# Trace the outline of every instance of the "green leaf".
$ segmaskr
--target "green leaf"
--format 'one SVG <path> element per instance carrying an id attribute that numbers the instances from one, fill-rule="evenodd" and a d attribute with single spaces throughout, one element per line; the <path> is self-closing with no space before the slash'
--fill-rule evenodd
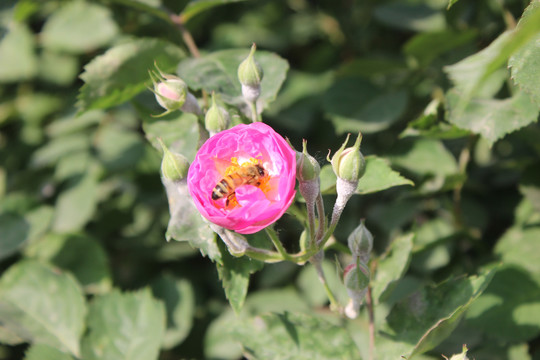
<path id="1" fill-rule="evenodd" d="M 0 260 L 1 260 L 13 254 L 19 250 L 25 245 L 34 241 L 41 236 L 50 226 L 52 222 L 54 212 L 52 207 L 43 205 L 26 213 L 22 216 L 10 213 L 0 213 L 0 240 Z"/>
<path id="2" fill-rule="evenodd" d="M 170 220 L 169 221 L 166 234 L 167 241 L 173 239 L 179 241 L 188 241 L 194 247 L 199 249 L 203 255 L 219 263 L 221 262 L 221 253 L 217 246 L 215 233 L 210 228 L 194 205 L 188 190 L 187 183 L 185 179 L 179 182 L 174 182 L 162 177 L 162 181 L 167 193 L 169 205 Z"/>
<path id="3" fill-rule="evenodd" d="M 78 235 L 50 234 L 25 249 L 25 255 L 43 261 L 49 262 L 60 268 L 71 272 L 83 287 L 86 293 L 96 294 L 97 293 L 103 293 L 111 289 L 112 284 L 107 255 L 101 245 L 94 239 L 88 236 Z"/>
<path id="4" fill-rule="evenodd" d="M 170 349 L 181 343 L 188 335 L 192 327 L 195 313 L 195 297 L 194 290 L 190 282 L 184 279 L 177 280 L 171 276 L 167 275 L 163 275 L 152 283 L 152 290 L 154 295 L 157 299 L 162 300 L 165 306 L 167 318 L 167 326 L 162 341 L 162 349 Z"/>
<path id="5" fill-rule="evenodd" d="M 356 191 L 356 194 L 366 194 L 381 191 L 395 186 L 406 185 L 415 185 L 412 181 L 403 177 L 397 172 L 391 169 L 386 160 L 373 156 L 366 156 L 366 171 L 364 175 L 359 181 Z M 328 164 L 322 167 L 320 175 L 321 185 L 321 190 L 324 194 L 335 193 L 336 176 L 330 164 Z"/>
<path id="6" fill-rule="evenodd" d="M 453 155 L 446 149 L 440 140 L 417 138 L 413 141 L 410 139 L 401 143 L 390 158 L 392 164 L 406 169 L 415 173 L 423 175 L 430 174 L 445 176 L 451 175 L 457 173 L 457 162 Z"/>
<path id="7" fill-rule="evenodd" d="M 98 190 L 98 182 L 95 175 L 91 173 L 86 173 L 85 175 L 75 178 L 69 182 L 69 187 L 61 193 L 57 200 L 55 218 L 53 228 L 59 232 L 68 232 L 82 229 L 90 220 L 93 216 L 96 209 L 98 200 L 97 196 Z"/>
<path id="8" fill-rule="evenodd" d="M 178 71 L 179 76 L 192 88 L 196 90 L 202 89 L 209 93 L 214 91 L 220 94 L 223 101 L 230 104 L 238 106 L 246 106 L 242 96 L 241 85 L 238 79 L 237 73 L 238 67 L 243 60 L 247 57 L 250 49 L 232 49 L 210 53 L 199 58 L 186 59 L 179 64 Z M 264 76 L 261 83 L 261 94 L 257 102 L 258 109 L 261 111 L 268 106 L 268 104 L 274 100 L 285 78 L 289 66 L 286 60 L 285 60 L 274 53 L 258 50 L 255 54 L 255 60 L 260 64 L 264 71 Z"/>
<path id="9" fill-rule="evenodd" d="M 70 55 L 45 50 L 41 55 L 39 61 L 39 78 L 57 85 L 63 86 L 67 86 L 74 82 L 79 72 L 79 62 L 77 57 Z"/>
<path id="10" fill-rule="evenodd" d="M 78 54 L 87 52 L 108 44 L 115 38 L 119 31 L 118 27 L 114 21 L 111 11 L 106 7 L 93 3 L 79 0 L 68 2 L 51 16 L 44 25 L 41 35 L 44 46 L 50 49 Z"/>
<path id="11" fill-rule="evenodd" d="M 139 108 L 139 113 L 143 120 L 143 129 L 147 138 L 157 150 L 162 150 L 157 139 L 160 138 L 170 150 L 183 155 L 189 160 L 194 160 L 199 142 L 199 124 L 197 118 L 194 114 L 181 112 L 174 112 L 159 118 L 155 118 L 141 108 Z"/>
<path id="12" fill-rule="evenodd" d="M 468 30 L 460 32 L 452 30 L 446 30 L 437 32 L 423 33 L 416 35 L 405 44 L 403 50 L 406 55 L 413 58 L 420 67 L 426 67 L 434 60 L 441 55 L 457 47 L 462 46 L 471 42 L 476 38 L 477 34 L 476 30 Z"/>
<path id="13" fill-rule="evenodd" d="M 34 47 L 34 38 L 32 33 L 26 25 L 13 21 L 8 24 L 7 33 L 0 37 L 0 54 L 5 54 L 0 57 L 0 83 L 15 82 L 32 78 L 37 72 L 37 60 Z M 9 56 L 4 55 L 9 53 Z"/>
<path id="14" fill-rule="evenodd" d="M 22 245 L 27 239 L 30 227 L 23 217 L 15 214 L 4 213 L 0 215 L 0 239 L 3 239 L 0 242 L 0 261 L 18 251 Z"/>
<path id="15" fill-rule="evenodd" d="M 153 298 L 149 289 L 131 293 L 122 293 L 115 290 L 106 295 L 95 297 L 89 307 L 88 322 L 89 333 L 82 339 L 82 357 L 86 360 L 147 360 L 158 359 L 159 351 L 165 329 L 165 309 L 163 304 Z"/>
<path id="16" fill-rule="evenodd" d="M 44 264 L 28 260 L 19 262 L 7 270 L 0 280 L 0 322 L 4 327 L 28 342 L 49 345 L 63 351 L 66 350 L 79 358 L 79 339 L 84 329 L 84 321 L 86 313 L 85 301 L 80 287 L 72 277 Z"/>
<path id="17" fill-rule="evenodd" d="M 521 266 L 513 265 L 519 260 L 514 258 L 515 254 L 509 254 L 509 264 L 505 266 L 496 273 L 492 281 L 484 293 L 471 307 L 466 317 L 467 325 L 476 331 L 484 332 L 495 338 L 508 342 L 528 341 L 537 337 L 540 333 L 540 277 L 538 273 L 532 274 L 528 272 L 520 265 L 524 264 L 530 267 L 538 267 L 538 264 L 531 264 L 530 259 L 534 257 L 534 253 L 526 253 L 527 249 L 534 249 L 538 247 L 534 243 L 538 243 L 538 238 L 528 237 L 530 245 L 520 252 L 526 254 L 523 260 L 518 264 Z M 509 234 L 504 237 L 509 238 L 513 234 Z M 534 232 L 538 235 L 538 229 Z"/>
<path id="18" fill-rule="evenodd" d="M 455 91 L 450 91 L 447 95 L 447 100 L 448 120 L 460 128 L 469 130 L 474 133 L 479 134 L 487 140 L 492 145 L 507 134 L 517 130 L 537 120 L 539 111 L 538 106 L 533 103 L 528 95 L 523 92 L 519 92 L 510 98 L 502 100 L 494 99 L 472 99 L 464 108 L 459 108 L 463 95 Z"/>
<path id="19" fill-rule="evenodd" d="M 324 96 L 323 107 L 325 111 L 333 123 L 338 134 L 349 132 L 373 133 L 386 129 L 394 123 L 399 120 L 405 109 L 407 104 L 407 93 L 403 91 L 388 92 L 384 92 L 366 81 L 358 78 L 345 77 L 337 80 Z"/>
<path id="20" fill-rule="evenodd" d="M 423 353 L 435 347 L 442 341 L 455 329 L 466 310 L 480 295 L 490 282 L 496 270 L 487 269 L 477 276 L 448 280 L 439 285 L 423 288 L 397 303 L 393 308 L 387 318 L 387 332 L 396 344 L 403 343 L 409 343 L 406 357 Z M 405 355 L 402 353 L 394 355 Z"/>
<path id="21" fill-rule="evenodd" d="M 251 274 L 261 269 L 264 265 L 264 263 L 244 256 L 238 258 L 232 256 L 223 242 L 219 240 L 218 245 L 221 252 L 222 259 L 222 263 L 216 263 L 219 276 L 222 282 L 225 294 L 235 312 L 239 313 L 244 303 L 247 293 Z"/>
<path id="22" fill-rule="evenodd" d="M 457 3 L 458 0 L 449 0 L 448 3 L 447 10 L 448 10 L 456 3 Z"/>
<path id="23" fill-rule="evenodd" d="M 237 325 L 235 331 L 239 340 L 250 357 L 261 359 L 277 358 L 290 359 L 359 359 L 360 356 L 356 345 L 344 327 L 334 325 L 313 315 L 286 312 L 281 314 L 272 313 L 254 317 Z"/>
<path id="24" fill-rule="evenodd" d="M 314 307 L 322 307 L 327 305 L 328 301 L 328 296 L 317 274 L 316 267 L 309 265 L 303 267 L 297 279 L 297 284 L 302 293 L 303 297 Z M 322 264 L 327 283 L 339 303 L 346 303 L 349 299 L 345 286 L 343 285 L 343 281 L 337 270 L 336 264 L 326 260 Z"/>
<path id="25" fill-rule="evenodd" d="M 86 134 L 76 133 L 66 136 L 56 137 L 33 153 L 31 161 L 31 165 L 37 167 L 51 166 L 59 161 L 63 157 L 78 152 L 88 152 L 90 148 L 90 139 Z"/>
<path id="26" fill-rule="evenodd" d="M 399 279 L 403 276 L 408 269 L 412 253 L 413 239 L 413 234 L 408 234 L 395 239 L 391 244 L 388 250 L 382 259 L 378 261 L 378 264 L 375 276 L 372 282 L 372 293 L 373 299 L 377 302 L 383 302 L 389 295 Z"/>
<path id="27" fill-rule="evenodd" d="M 98 156 L 108 170 L 112 172 L 133 169 L 144 154 L 144 144 L 143 140 L 138 132 L 124 128 L 115 124 L 101 126 L 99 135 L 96 139 L 95 144 Z"/>
<path id="28" fill-rule="evenodd" d="M 180 17 L 181 16 L 184 22 L 188 22 L 192 18 L 198 14 L 216 6 L 244 1 L 246 0 L 191 0 L 184 9 L 181 13 Z"/>
<path id="29" fill-rule="evenodd" d="M 527 227 L 523 229 L 516 227 L 510 228 L 501 238 L 497 243 L 494 252 L 499 255 L 505 264 L 513 264 L 521 267 L 527 270 L 531 275 L 540 279 L 540 262 L 538 262 L 535 256 L 540 249 L 540 242 L 538 241 L 540 234 L 540 229 L 539 225 L 534 227 Z"/>
<path id="30" fill-rule="evenodd" d="M 436 31 L 443 30 L 446 25 L 443 13 L 424 4 L 410 4 L 397 2 L 376 6 L 374 14 L 376 19 L 380 22 L 393 28 L 415 31 Z"/>
<path id="31" fill-rule="evenodd" d="M 531 36 L 531 39 L 520 48 L 510 57 L 508 65 L 511 69 L 512 78 L 517 85 L 525 92 L 530 95 L 536 104 L 540 106 L 540 28 L 536 35 Z M 536 1 L 531 1 L 530 5 L 526 8 L 518 24 L 518 29 L 530 21 L 539 21 L 540 7 L 540 2 Z"/>
<path id="32" fill-rule="evenodd" d="M 148 76 L 148 71 L 154 68 L 155 61 L 163 71 L 171 71 L 186 54 L 175 45 L 162 40 L 154 39 L 137 39 L 111 48 L 104 54 L 95 58 L 86 66 L 81 78 L 85 83 L 79 92 L 79 106 L 82 111 L 99 108 L 106 108 L 121 104 L 130 99 L 145 89 L 150 80 Z"/>
<path id="33" fill-rule="evenodd" d="M 73 360 L 73 357 L 55 348 L 46 345 L 38 344 L 34 344 L 26 352 L 24 360 Z"/>

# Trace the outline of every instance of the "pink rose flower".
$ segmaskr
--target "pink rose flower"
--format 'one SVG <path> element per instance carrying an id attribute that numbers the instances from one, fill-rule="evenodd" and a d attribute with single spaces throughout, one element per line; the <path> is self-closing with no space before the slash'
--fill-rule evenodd
<path id="1" fill-rule="evenodd" d="M 187 180 L 189 191 L 197 208 L 206 219 L 222 227 L 244 234 L 254 233 L 277 221 L 292 203 L 295 193 L 296 161 L 295 152 L 284 139 L 269 126 L 260 122 L 247 125 L 242 124 L 221 132 L 208 139 L 199 150 L 189 169 Z"/>

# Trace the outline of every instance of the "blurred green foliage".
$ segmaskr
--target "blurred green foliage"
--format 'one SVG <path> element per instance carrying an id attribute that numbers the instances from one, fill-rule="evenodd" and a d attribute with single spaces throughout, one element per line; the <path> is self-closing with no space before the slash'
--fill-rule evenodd
<path id="1" fill-rule="evenodd" d="M 343 215 L 325 264 L 329 285 L 343 305 L 347 299 L 336 263 L 347 263 L 346 238 L 363 217 L 375 237 L 373 286 L 377 358 L 434 359 L 460 352 L 464 343 L 474 359 L 540 359 L 540 240 L 540 129 L 537 123 L 540 106 L 540 1 L 534 0 L 237 1 L 217 0 L 180 1 L 166 0 L 4 0 L 0 6 L 0 359 L 205 359 L 273 358 L 369 359 L 369 313 L 364 309 L 356 321 L 331 313 L 313 268 L 284 263 L 264 265 L 246 258 L 233 258 L 195 212 L 169 227 L 169 206 L 159 173 L 161 157 L 156 137 L 193 160 L 200 133 L 196 117 L 178 112 L 159 119 L 150 116 L 161 112 L 149 90 L 148 71 L 156 61 L 165 72 L 179 72 L 205 107 L 203 90 L 220 92 L 236 123 L 241 121 L 239 83 L 229 76 L 255 42 L 265 72 L 262 101 L 264 120 L 299 148 L 303 137 L 322 167 L 321 180 L 326 203 L 333 202 L 335 177 L 324 161 L 328 149 L 338 149 L 347 133 L 362 131 L 368 170 Z M 276 224 L 286 248 L 296 250 L 301 228 L 293 215 L 295 208 Z M 195 57 L 170 12 L 179 15 L 201 54 Z M 249 241 L 265 243 L 257 234 Z"/>

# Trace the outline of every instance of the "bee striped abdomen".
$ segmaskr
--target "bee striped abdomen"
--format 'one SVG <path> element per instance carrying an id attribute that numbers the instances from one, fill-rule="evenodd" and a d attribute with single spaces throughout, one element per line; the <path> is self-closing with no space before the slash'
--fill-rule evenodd
<path id="1" fill-rule="evenodd" d="M 240 167 L 237 171 L 227 175 L 218 182 L 212 191 L 211 196 L 212 200 L 218 200 L 227 196 L 226 206 L 229 206 L 230 201 L 235 199 L 235 192 L 237 187 L 244 185 L 253 185 L 259 187 L 261 184 L 261 180 L 268 174 L 261 165 L 257 164 L 258 165 Z"/>

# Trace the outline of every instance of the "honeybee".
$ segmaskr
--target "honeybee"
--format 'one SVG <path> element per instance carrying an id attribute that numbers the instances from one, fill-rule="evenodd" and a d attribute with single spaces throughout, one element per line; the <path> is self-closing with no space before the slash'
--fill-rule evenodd
<path id="1" fill-rule="evenodd" d="M 251 165 L 244 165 L 239 167 L 233 172 L 225 176 L 217 183 L 212 192 L 212 200 L 218 200 L 227 196 L 226 206 L 229 206 L 230 201 L 235 195 L 236 188 L 243 185 L 253 185 L 259 187 L 264 179 L 268 174 L 268 173 L 261 164 L 255 164 Z"/>

